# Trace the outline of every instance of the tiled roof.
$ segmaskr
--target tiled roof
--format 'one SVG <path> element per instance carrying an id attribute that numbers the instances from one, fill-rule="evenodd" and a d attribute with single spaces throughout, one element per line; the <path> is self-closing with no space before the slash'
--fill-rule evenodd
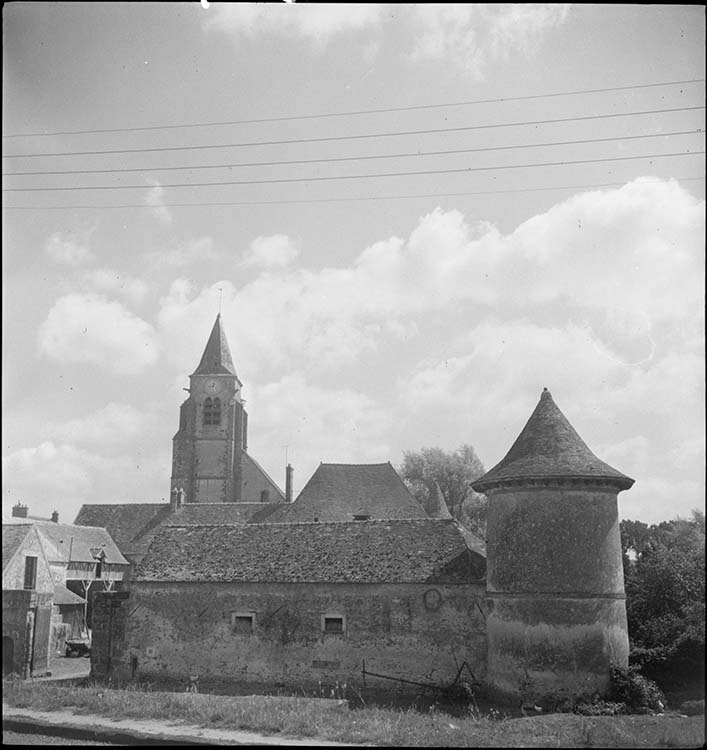
<path id="1" fill-rule="evenodd" d="M 124 554 L 132 552 L 135 540 L 165 519 L 170 513 L 170 503 L 149 504 L 139 503 L 126 503 L 124 504 L 87 504 L 82 506 L 75 520 L 76 524 L 87 526 L 97 526 L 106 528 L 112 538 Z"/>
<path id="2" fill-rule="evenodd" d="M 201 359 L 199 364 L 193 375 L 216 374 L 224 374 L 237 375 L 232 360 L 228 344 L 222 327 L 220 313 L 216 319 Z"/>
<path id="3" fill-rule="evenodd" d="M 359 521 L 332 523 L 268 524 L 220 526 L 165 526 L 157 534 L 136 572 L 136 581 L 213 581 L 234 582 L 395 583 L 412 582 L 463 583 L 481 579 L 485 571 L 485 557 L 469 548 L 466 536 L 454 520 L 419 519 L 415 520 Z"/>
<path id="4" fill-rule="evenodd" d="M 597 479 L 606 481 L 620 489 L 628 489 L 635 481 L 596 457 L 580 437 L 554 402 L 549 391 L 544 389 L 539 402 L 522 431 L 503 460 L 484 475 L 472 483 L 473 490 L 481 492 L 509 481 L 560 479 Z"/>
<path id="5" fill-rule="evenodd" d="M 293 503 L 283 505 L 266 519 L 266 523 L 289 523 L 306 522 L 318 520 L 323 522 L 352 520 L 355 515 L 368 515 L 372 519 L 408 519 L 429 517 L 413 497 L 391 464 L 387 462 L 379 464 L 320 464 L 299 495 Z"/>
<path id="6" fill-rule="evenodd" d="M 281 503 L 191 503 L 184 505 L 165 520 L 162 525 L 194 525 L 245 524 L 249 522 L 255 513 L 263 517 L 280 507 Z"/>
<path id="7" fill-rule="evenodd" d="M 72 592 L 65 587 L 57 584 L 54 585 L 54 593 L 53 604 L 58 605 L 67 605 L 84 604 L 86 600 Z"/>
<path id="8" fill-rule="evenodd" d="M 4 570 L 32 528 L 32 524 L 11 524 L 7 525 L 3 523 L 2 528 L 2 569 Z"/>
<path id="9" fill-rule="evenodd" d="M 153 504 L 95 504 L 82 506 L 75 520 L 83 525 L 100 525 L 105 527 L 124 555 L 141 555 L 146 552 L 156 533 L 164 525 L 178 524 L 182 525 L 247 523 L 254 518 L 261 520 L 280 507 L 281 503 L 234 503 L 186 504 L 176 511 L 172 511 L 169 503 Z"/>
<path id="10" fill-rule="evenodd" d="M 45 551 L 47 558 L 50 562 L 95 562 L 94 551 L 100 549 L 105 552 L 105 563 L 128 565 L 128 561 L 124 557 L 106 529 L 102 528 L 77 525 L 56 523 L 49 521 L 39 521 L 34 524 L 45 544 Z"/>

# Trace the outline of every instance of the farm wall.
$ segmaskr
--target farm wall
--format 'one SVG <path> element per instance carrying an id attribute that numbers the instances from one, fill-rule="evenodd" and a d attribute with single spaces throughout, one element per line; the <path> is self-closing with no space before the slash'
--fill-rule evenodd
<path id="1" fill-rule="evenodd" d="M 96 676 L 112 673 L 124 678 L 153 679 L 163 677 L 187 681 L 194 676 L 306 690 L 336 683 L 361 686 L 363 661 L 368 671 L 408 680 L 444 685 L 451 684 L 465 661 L 478 681 L 484 681 L 486 669 L 485 592 L 483 585 L 373 584 L 303 584 L 167 583 L 133 582 L 127 599 L 116 601 L 114 593 L 96 596 L 91 669 Z M 399 683 L 368 677 L 369 684 L 376 681 L 382 690 L 400 687 Z"/>

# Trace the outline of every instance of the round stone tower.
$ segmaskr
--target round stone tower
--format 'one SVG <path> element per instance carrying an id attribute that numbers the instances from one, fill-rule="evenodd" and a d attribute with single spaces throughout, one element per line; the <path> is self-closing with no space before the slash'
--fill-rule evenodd
<path id="1" fill-rule="evenodd" d="M 630 488 L 635 481 L 598 459 L 588 448 L 554 402 L 549 391 L 545 388 L 536 409 L 504 459 L 471 485 L 475 491 L 486 493 L 489 501 L 487 523 L 488 664 L 487 681 L 491 696 L 514 701 L 572 698 L 606 692 L 611 664 L 627 666 L 629 649 L 617 501 L 617 492 Z"/>

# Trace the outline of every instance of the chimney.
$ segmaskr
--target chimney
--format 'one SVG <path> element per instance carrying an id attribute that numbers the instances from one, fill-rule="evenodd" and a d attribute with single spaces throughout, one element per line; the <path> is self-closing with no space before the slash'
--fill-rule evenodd
<path id="1" fill-rule="evenodd" d="M 288 463 L 286 467 L 285 501 L 289 503 L 293 502 L 293 474 L 294 470 L 291 464 Z"/>
<path id="2" fill-rule="evenodd" d="M 28 508 L 26 505 L 22 505 L 19 501 L 12 509 L 12 517 L 21 518 L 27 518 L 28 512 Z"/>
<path id="3" fill-rule="evenodd" d="M 58 523 L 59 518 L 59 514 L 55 509 L 52 513 L 51 517 L 51 521 L 55 523 Z"/>

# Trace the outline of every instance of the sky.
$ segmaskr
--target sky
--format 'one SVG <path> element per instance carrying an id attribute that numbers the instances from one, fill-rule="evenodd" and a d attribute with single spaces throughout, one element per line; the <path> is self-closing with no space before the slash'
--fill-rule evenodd
<path id="1" fill-rule="evenodd" d="M 3 518 L 18 501 L 32 514 L 72 521 L 83 503 L 160 502 L 167 500 L 179 407 L 219 310 L 249 411 L 249 452 L 282 487 L 286 461 L 294 465 L 296 494 L 321 462 L 401 464 L 404 451 L 471 444 L 488 470 L 504 457 L 546 388 L 593 453 L 637 481 L 619 497 L 619 516 L 656 524 L 704 507 L 705 439 L 704 304 L 705 191 L 704 134 L 705 12 L 700 5 L 288 4 L 10 2 L 3 5 L 2 407 Z"/>

